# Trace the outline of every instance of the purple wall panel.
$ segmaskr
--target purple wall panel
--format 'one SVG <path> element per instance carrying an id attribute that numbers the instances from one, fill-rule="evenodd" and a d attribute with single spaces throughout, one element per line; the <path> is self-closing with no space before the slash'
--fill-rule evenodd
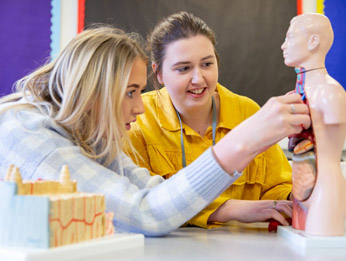
<path id="1" fill-rule="evenodd" d="M 51 1 L 47 0 L 0 0 L 0 96 L 11 92 L 13 83 L 20 78 L 24 76 L 39 66 L 43 64 L 50 53 L 50 35 Z"/>
<path id="2" fill-rule="evenodd" d="M 334 40 L 333 45 L 327 56 L 326 61 L 326 67 L 328 70 L 329 74 L 333 77 L 346 89 L 346 75 L 345 71 L 346 65 L 346 50 L 345 46 L 346 40 L 346 1 L 342 0 L 325 0 L 325 7 L 324 11 L 326 16 L 330 19 L 334 32 Z"/>

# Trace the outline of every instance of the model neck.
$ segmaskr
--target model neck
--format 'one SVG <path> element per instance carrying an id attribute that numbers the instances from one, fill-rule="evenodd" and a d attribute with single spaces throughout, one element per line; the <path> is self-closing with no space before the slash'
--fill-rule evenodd
<path id="1" fill-rule="evenodd" d="M 299 67 L 295 68 L 295 70 L 298 76 L 298 74 L 303 74 L 314 71 L 326 69 L 323 65 L 322 67 L 313 68 L 309 69 L 305 69 L 304 67 Z"/>

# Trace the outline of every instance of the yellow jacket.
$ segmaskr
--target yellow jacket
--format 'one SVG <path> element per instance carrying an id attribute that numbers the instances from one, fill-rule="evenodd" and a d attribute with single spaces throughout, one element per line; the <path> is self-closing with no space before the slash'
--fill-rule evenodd
<path id="1" fill-rule="evenodd" d="M 145 113 L 139 116 L 129 132 L 129 135 L 133 145 L 141 157 L 137 162 L 135 157 L 125 145 L 125 149 L 137 164 L 148 169 L 152 175 L 156 174 L 169 178 L 182 168 L 182 158 L 179 121 L 166 88 L 162 88 L 158 91 L 152 91 L 142 95 L 145 108 Z M 229 199 L 257 200 L 262 199 L 287 199 L 291 189 L 291 168 L 282 150 L 278 145 L 274 145 L 264 152 L 258 155 L 245 169 L 242 176 L 207 207 L 187 223 L 202 227 L 211 227 L 217 224 L 207 224 L 208 217 L 220 206 Z M 235 94 L 218 84 L 217 89 L 220 99 L 220 113 L 216 131 L 216 143 L 238 124 L 256 112 L 260 107 L 249 98 Z M 206 134 L 202 137 L 192 129 L 183 123 L 186 160 L 187 165 L 191 163 L 209 147 L 212 146 L 212 126 L 208 127 Z M 254 136 L 256 127 L 254 125 Z"/>

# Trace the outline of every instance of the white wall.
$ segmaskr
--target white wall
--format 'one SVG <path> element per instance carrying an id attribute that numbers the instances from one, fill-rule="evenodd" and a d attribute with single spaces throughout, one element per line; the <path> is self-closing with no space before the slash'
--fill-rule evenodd
<path id="1" fill-rule="evenodd" d="M 52 0 L 52 7 L 51 14 L 52 12 L 51 24 L 52 22 L 51 29 L 51 51 L 50 56 L 54 59 L 60 52 L 69 42 L 77 33 L 78 21 L 78 0 Z"/>

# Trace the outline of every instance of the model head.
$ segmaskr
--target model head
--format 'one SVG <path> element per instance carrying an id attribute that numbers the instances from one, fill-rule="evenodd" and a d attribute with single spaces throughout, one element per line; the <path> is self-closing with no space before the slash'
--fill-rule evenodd
<path id="1" fill-rule="evenodd" d="M 334 37 L 332 28 L 329 20 L 325 15 L 314 13 L 312 14 L 304 14 L 294 17 L 291 21 L 287 32 L 285 41 L 281 47 L 283 51 L 286 65 L 296 67 L 300 66 L 307 67 L 314 67 L 316 63 L 324 63 L 325 57 L 332 45 Z M 317 65 L 321 66 L 322 64 Z"/>
<path id="2" fill-rule="evenodd" d="M 106 157 L 106 162 L 110 162 L 122 148 L 121 144 L 126 130 L 127 121 L 131 121 L 136 117 L 123 115 L 123 103 L 127 96 L 129 79 L 131 75 L 136 77 L 133 87 L 138 85 L 139 91 L 146 85 L 146 68 L 147 58 L 140 45 L 139 37 L 134 34 L 126 34 L 121 30 L 106 26 L 96 28 L 91 28 L 77 35 L 66 47 L 55 60 L 37 70 L 31 74 L 18 81 L 17 86 L 32 104 L 40 108 L 45 108 L 50 115 L 71 134 L 75 142 L 89 158 L 95 158 Z M 132 73 L 135 66 L 140 75 Z M 140 108 L 138 113 L 144 112 Z"/>

